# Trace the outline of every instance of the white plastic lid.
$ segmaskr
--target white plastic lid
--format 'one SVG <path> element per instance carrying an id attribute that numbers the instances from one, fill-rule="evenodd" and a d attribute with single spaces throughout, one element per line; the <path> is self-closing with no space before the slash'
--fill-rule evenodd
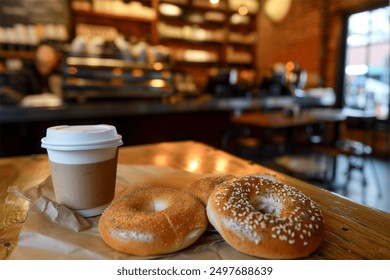
<path id="1" fill-rule="evenodd" d="M 117 134 L 116 127 L 109 125 L 101 124 L 99 125 L 77 125 L 73 126 L 65 125 L 51 127 L 47 129 L 46 136 L 41 141 L 41 147 L 52 150 L 86 150 L 108 148 L 121 146 L 123 144 L 121 135 Z"/>

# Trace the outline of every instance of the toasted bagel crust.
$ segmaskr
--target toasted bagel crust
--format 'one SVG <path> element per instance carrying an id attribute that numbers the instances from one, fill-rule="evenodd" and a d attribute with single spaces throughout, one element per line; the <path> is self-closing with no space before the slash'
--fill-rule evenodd
<path id="1" fill-rule="evenodd" d="M 205 208 L 199 200 L 189 193 L 177 189 L 160 187 L 142 189 L 125 195 L 113 201 L 111 205 L 103 212 L 99 222 L 99 227 L 100 235 L 107 244 L 118 251 L 139 256 L 145 256 L 165 254 L 175 252 L 187 247 L 195 242 L 203 233 L 207 227 L 207 220 Z"/>
<path id="2" fill-rule="evenodd" d="M 229 175 L 220 175 L 218 176 L 211 176 L 202 178 L 193 182 L 189 185 L 189 187 L 188 191 L 199 199 L 206 208 L 209 197 L 214 189 L 220 184 L 226 181 L 228 181 L 236 177 Z"/>

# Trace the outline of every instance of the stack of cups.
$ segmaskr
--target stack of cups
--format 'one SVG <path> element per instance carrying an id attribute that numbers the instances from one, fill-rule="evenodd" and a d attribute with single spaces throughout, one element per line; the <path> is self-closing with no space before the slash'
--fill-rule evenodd
<path id="1" fill-rule="evenodd" d="M 123 144 L 121 135 L 118 135 L 115 127 L 108 125 L 88 125 L 70 126 L 65 125 L 47 128 L 46 136 L 42 140 L 42 147 L 47 149 L 50 165 L 52 179 L 57 202 L 71 209 L 85 217 L 100 215 L 113 199 L 115 194 L 115 188 L 117 164 L 117 155 L 118 147 Z"/>

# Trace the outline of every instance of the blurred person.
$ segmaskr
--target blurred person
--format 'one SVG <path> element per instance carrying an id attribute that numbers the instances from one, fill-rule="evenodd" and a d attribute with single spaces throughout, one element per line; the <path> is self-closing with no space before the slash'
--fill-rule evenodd
<path id="1" fill-rule="evenodd" d="M 54 93 L 54 92 L 50 85 L 50 79 L 53 75 L 58 73 L 58 69 L 60 62 L 60 53 L 51 45 L 46 43 L 42 43 L 36 48 L 34 60 L 32 63 L 26 63 L 22 69 L 9 73 L 7 84 L 0 89 L 1 100 L 7 100 L 8 103 L 19 103 L 25 96 L 46 93 Z"/>

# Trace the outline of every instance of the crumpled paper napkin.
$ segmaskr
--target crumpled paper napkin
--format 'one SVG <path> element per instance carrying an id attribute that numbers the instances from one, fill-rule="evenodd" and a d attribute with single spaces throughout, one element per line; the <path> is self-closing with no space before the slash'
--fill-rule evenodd
<path id="1" fill-rule="evenodd" d="M 18 196 L 30 202 L 29 209 L 34 209 L 44 215 L 52 221 L 61 226 L 68 229 L 78 232 L 85 230 L 91 227 L 91 224 L 88 220 L 72 210 L 66 207 L 47 197 L 42 193 L 46 192 L 41 187 L 47 185 L 52 186 L 50 175 L 45 181 L 37 186 L 31 188 L 24 193 L 19 188 L 15 186 L 11 186 L 7 189 L 9 193 L 13 193 Z"/>

